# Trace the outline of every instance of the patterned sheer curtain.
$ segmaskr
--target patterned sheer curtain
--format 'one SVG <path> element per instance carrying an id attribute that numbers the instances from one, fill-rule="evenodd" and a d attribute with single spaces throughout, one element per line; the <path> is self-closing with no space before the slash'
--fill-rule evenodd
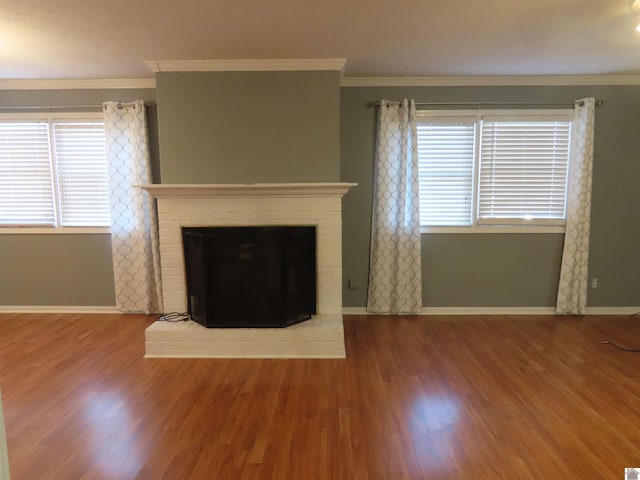
<path id="1" fill-rule="evenodd" d="M 421 254 L 417 144 L 417 130 L 415 120 L 415 101 L 406 99 L 401 102 L 381 101 L 379 112 L 372 224 L 371 250 L 367 310 L 373 313 L 420 313 L 422 306 Z"/>
<path id="2" fill-rule="evenodd" d="M 560 277 L 557 299 L 556 312 L 560 314 L 584 314 L 586 310 L 588 281 L 588 264 L 591 202 L 593 155 L 594 121 L 595 99 L 587 98 L 576 102 L 571 138 L 570 174 L 567 189 L 566 225 Z"/>
<path id="3" fill-rule="evenodd" d="M 116 299 L 117 308 L 123 312 L 157 313 L 161 311 L 162 289 L 161 285 L 159 245 L 155 201 L 144 191 L 133 185 L 151 183 L 151 177 L 145 109 L 142 100 L 129 103 L 107 102 L 103 104 L 108 165 L 109 169 L 111 202 L 111 233 Z"/>

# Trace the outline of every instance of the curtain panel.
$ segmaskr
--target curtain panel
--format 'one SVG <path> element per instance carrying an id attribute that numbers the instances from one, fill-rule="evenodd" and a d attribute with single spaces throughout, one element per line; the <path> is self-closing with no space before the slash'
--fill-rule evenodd
<path id="1" fill-rule="evenodd" d="M 569 176 L 567 190 L 566 224 L 556 308 L 558 314 L 582 314 L 586 313 L 588 281 L 588 266 L 591 200 L 592 182 L 595 98 L 586 98 L 576 102 L 571 137 Z"/>
<path id="2" fill-rule="evenodd" d="M 370 265 L 367 306 L 367 311 L 374 313 L 420 313 L 422 308 L 422 282 L 419 195 L 416 114 L 414 101 L 405 99 L 401 102 L 381 101 L 379 109 L 373 204 Z"/>
<path id="3" fill-rule="evenodd" d="M 123 312 L 133 312 L 156 313 L 161 312 L 162 290 L 160 272 L 159 244 L 155 200 L 144 191 L 133 185 L 151 183 L 150 163 L 145 108 L 142 100 L 129 103 L 105 102 L 103 106 L 110 189 L 111 211 L 111 235 L 116 301 L 117 308 Z"/>

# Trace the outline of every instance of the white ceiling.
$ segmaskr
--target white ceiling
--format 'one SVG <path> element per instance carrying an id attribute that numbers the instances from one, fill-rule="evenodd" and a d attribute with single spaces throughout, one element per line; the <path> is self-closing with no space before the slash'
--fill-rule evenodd
<path id="1" fill-rule="evenodd" d="M 140 78 L 153 76 L 144 60 L 347 58 L 345 76 L 571 75 L 640 74 L 640 34 L 633 29 L 640 20 L 640 14 L 632 14 L 627 0 L 183 0 L 0 0 L 0 79 L 99 78 Z"/>

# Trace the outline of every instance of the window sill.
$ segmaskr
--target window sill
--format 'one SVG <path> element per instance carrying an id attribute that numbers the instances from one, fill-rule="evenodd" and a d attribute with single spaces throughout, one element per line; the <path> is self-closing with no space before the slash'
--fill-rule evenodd
<path id="1" fill-rule="evenodd" d="M 0 227 L 0 235 L 5 234 L 81 234 L 110 234 L 110 227 Z"/>
<path id="2" fill-rule="evenodd" d="M 551 234 L 564 234 L 565 230 L 565 226 L 481 226 L 459 227 L 429 227 L 421 226 L 421 234 Z"/>

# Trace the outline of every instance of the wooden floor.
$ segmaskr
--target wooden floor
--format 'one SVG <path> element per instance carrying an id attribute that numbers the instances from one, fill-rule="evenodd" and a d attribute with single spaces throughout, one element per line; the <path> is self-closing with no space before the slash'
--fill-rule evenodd
<path id="1" fill-rule="evenodd" d="M 640 347 L 640 320 L 621 317 L 345 317 L 347 360 L 143 359 L 144 330 L 153 317 L 121 315 L 1 315 L 0 320 L 0 383 L 3 397 L 12 480 L 139 479 L 168 480 L 255 479 L 623 479 L 625 467 L 640 466 L 640 354 L 622 352 L 599 342 L 606 339 L 628 346 Z"/>

